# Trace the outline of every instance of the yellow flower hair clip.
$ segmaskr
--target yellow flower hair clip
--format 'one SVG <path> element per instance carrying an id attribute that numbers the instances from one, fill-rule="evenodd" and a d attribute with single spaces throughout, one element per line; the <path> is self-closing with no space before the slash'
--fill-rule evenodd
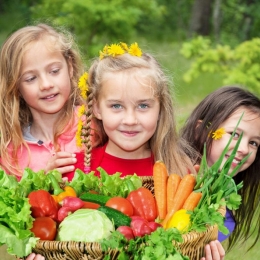
<path id="1" fill-rule="evenodd" d="M 214 140 L 218 140 L 222 138 L 225 133 L 226 133 L 224 128 L 223 127 L 216 130 L 216 131 L 212 133 L 212 137 Z"/>
<path id="2" fill-rule="evenodd" d="M 136 42 L 132 44 L 128 47 L 129 46 L 125 43 L 121 42 L 118 44 L 105 45 L 105 46 L 101 52 L 100 50 L 100 57 L 99 55 L 100 60 L 101 60 L 106 57 L 111 56 L 113 57 L 127 53 L 133 56 L 141 57 L 142 55 L 142 50 L 141 50 Z"/>
<path id="3" fill-rule="evenodd" d="M 88 74 L 86 71 L 80 78 L 78 82 L 78 86 L 81 91 L 81 94 L 82 98 L 86 100 L 87 98 L 88 86 L 87 82 L 88 78 Z"/>

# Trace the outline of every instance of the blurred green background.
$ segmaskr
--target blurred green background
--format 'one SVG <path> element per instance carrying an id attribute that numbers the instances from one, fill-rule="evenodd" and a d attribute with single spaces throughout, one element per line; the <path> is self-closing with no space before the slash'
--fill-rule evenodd
<path id="1" fill-rule="evenodd" d="M 0 45 L 14 31 L 26 25 L 39 22 L 50 22 L 55 25 L 64 26 L 73 33 L 80 48 L 87 68 L 91 59 L 102 49 L 104 45 L 121 41 L 128 43 L 137 42 L 143 50 L 151 53 L 159 60 L 166 72 L 173 79 L 172 89 L 174 93 L 173 97 L 176 103 L 176 111 L 178 127 L 179 129 L 194 107 L 208 94 L 214 90 L 226 84 L 242 84 L 259 96 L 260 90 L 260 0 L 181 0 L 139 0 L 40 0 L 0 0 Z M 247 248 L 253 240 L 253 236 L 244 244 L 240 244 L 227 253 L 226 260 L 237 259 L 260 259 L 260 254 L 255 247 L 247 253 Z M 4 245 L 0 249 L 0 260 L 16 259 L 7 254 Z"/>

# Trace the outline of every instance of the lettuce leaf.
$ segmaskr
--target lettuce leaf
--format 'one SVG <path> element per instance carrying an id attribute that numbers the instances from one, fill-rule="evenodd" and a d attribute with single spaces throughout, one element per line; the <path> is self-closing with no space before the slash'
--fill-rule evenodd
<path id="1" fill-rule="evenodd" d="M 32 227 L 33 219 L 30 214 L 30 205 L 27 198 L 21 197 L 15 193 L 15 189 L 9 189 L 4 187 L 0 187 L 0 245 L 7 244 L 7 251 L 11 254 L 21 257 L 26 256 L 32 252 L 32 249 L 35 245 L 37 241 L 30 229 Z"/>

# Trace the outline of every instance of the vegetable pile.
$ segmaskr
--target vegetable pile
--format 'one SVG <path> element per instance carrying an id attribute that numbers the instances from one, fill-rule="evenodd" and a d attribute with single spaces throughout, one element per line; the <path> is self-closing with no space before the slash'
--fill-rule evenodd
<path id="1" fill-rule="evenodd" d="M 71 182 L 64 182 L 60 173 L 56 169 L 46 174 L 42 171 L 34 172 L 30 169 L 25 169 L 22 179 L 18 182 L 15 177 L 7 175 L 4 171 L 0 170 L 0 244 L 7 244 L 8 252 L 19 257 L 24 257 L 31 253 L 39 239 L 45 240 L 99 242 L 104 253 L 114 248 L 119 251 L 118 259 L 190 259 L 181 253 L 177 245 L 183 241 L 182 235 L 192 231 L 206 231 L 208 226 L 217 224 L 222 233 L 227 234 L 228 230 L 224 226 L 224 218 L 218 210 L 222 205 L 234 211 L 239 207 L 241 199 L 237 192 L 242 187 L 242 183 L 236 185 L 232 178 L 235 173 L 247 158 L 243 159 L 237 167 L 230 173 L 230 168 L 242 137 L 241 135 L 232 153 L 221 169 L 222 162 L 233 136 L 230 140 L 219 159 L 215 164 L 209 167 L 206 162 L 206 149 L 197 176 L 189 174 L 182 178 L 175 174 L 168 174 L 166 167 L 162 161 L 157 161 L 154 165 L 153 172 L 154 192 L 142 186 L 142 179 L 134 174 L 120 179 L 120 173 L 109 175 L 99 166 L 100 177 L 95 176 L 93 172 L 86 174 L 77 169 Z M 105 254 L 104 259 L 110 259 L 109 255 Z"/>
<path id="2" fill-rule="evenodd" d="M 120 178 L 120 172 L 110 176 L 100 167 L 101 178 L 95 176 L 93 172 L 87 175 L 80 170 L 76 170 L 73 180 L 65 183 L 65 187 L 61 188 L 60 184 L 64 184 L 60 171 L 54 170 L 45 175 L 44 171 L 35 172 L 27 167 L 20 182 L 13 176 L 8 175 L 0 168 L 0 229 L 1 233 L 0 238 L 0 245 L 6 244 L 8 253 L 19 257 L 23 257 L 29 255 L 39 239 L 44 240 L 68 240 L 69 234 L 76 232 L 71 227 L 70 221 L 77 223 L 81 223 L 80 229 L 84 226 L 89 226 L 89 236 L 98 241 L 108 236 L 115 228 L 113 219 L 116 215 L 111 219 L 100 210 L 96 211 L 100 204 L 89 201 L 80 199 L 79 195 L 84 196 L 89 192 L 93 198 L 96 196 L 108 199 L 114 196 L 126 197 L 130 192 L 139 188 L 142 186 L 142 181 L 137 175 L 126 176 L 124 179 Z M 78 232 L 78 241 L 87 241 L 87 236 L 82 237 L 82 232 Z M 107 235 L 96 237 L 93 233 L 99 226 L 99 232 Z M 84 210 L 84 216 L 79 216 L 79 209 Z M 63 231 L 59 236 L 59 225 Z M 89 215 L 94 219 L 88 222 Z M 117 214 L 124 214 L 117 210 Z M 66 218 L 70 219 L 63 223 Z M 99 194 L 92 194 L 93 191 Z M 116 217 L 120 220 L 120 215 Z M 102 219 L 104 223 L 102 228 Z M 90 210 L 90 214 L 86 213 Z"/>

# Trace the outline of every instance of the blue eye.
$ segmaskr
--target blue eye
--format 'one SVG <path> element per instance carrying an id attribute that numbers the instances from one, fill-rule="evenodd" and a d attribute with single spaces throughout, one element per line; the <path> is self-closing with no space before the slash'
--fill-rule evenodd
<path id="1" fill-rule="evenodd" d="M 146 104 L 139 104 L 139 108 L 144 109 L 148 108 L 148 105 Z"/>
<path id="2" fill-rule="evenodd" d="M 111 107 L 115 109 L 119 109 L 123 107 L 119 104 L 113 104 Z"/>

